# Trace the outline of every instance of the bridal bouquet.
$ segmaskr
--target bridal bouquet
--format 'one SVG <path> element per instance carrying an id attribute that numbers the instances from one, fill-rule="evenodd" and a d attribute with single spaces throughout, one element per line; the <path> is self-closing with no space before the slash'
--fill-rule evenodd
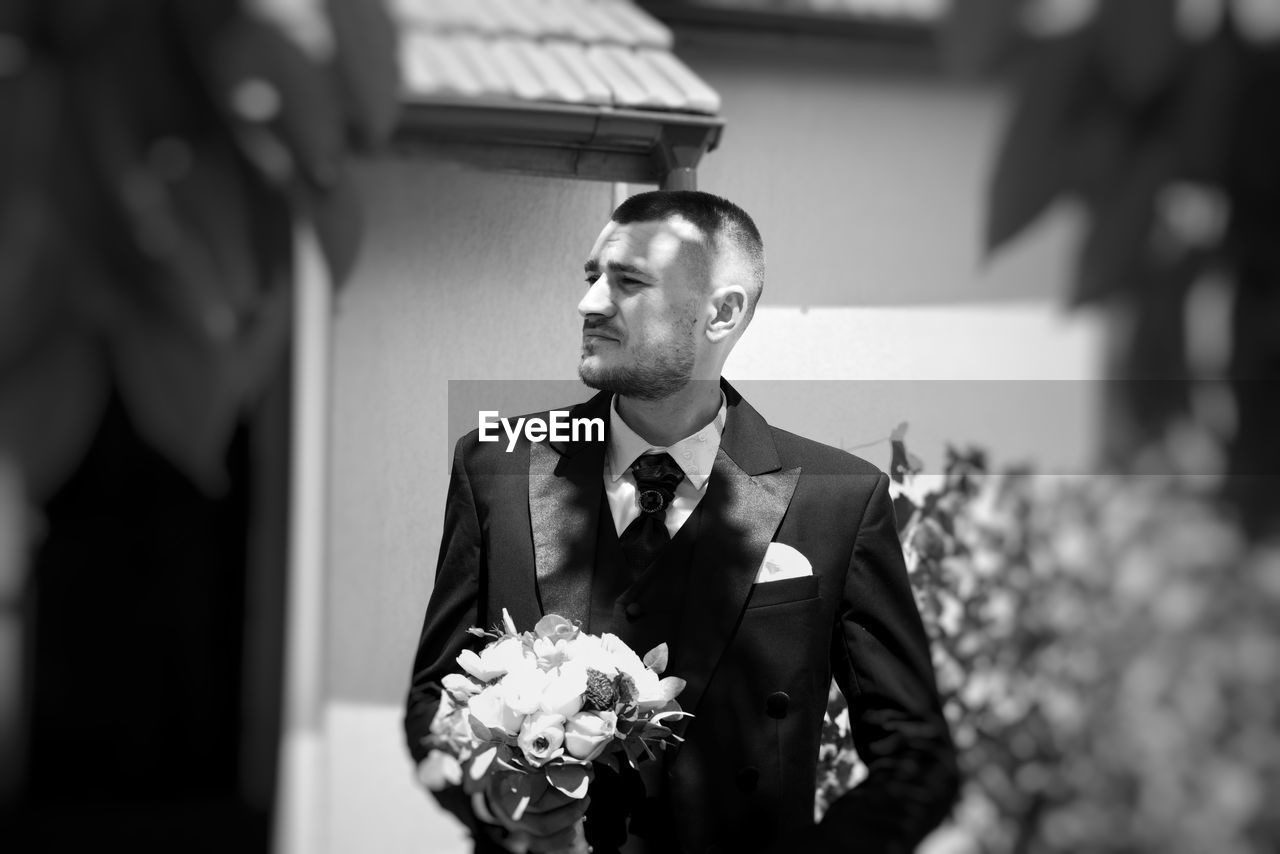
<path id="1" fill-rule="evenodd" d="M 671 676 L 660 678 L 669 658 L 665 642 L 641 658 L 614 634 L 589 635 L 560 615 L 545 615 L 531 631 L 519 633 L 505 608 L 502 628 L 492 630 L 470 629 L 476 636 L 493 638 L 479 654 L 467 649 L 456 660 L 464 672 L 443 678 L 443 694 L 427 743 L 431 748 L 421 774 L 424 783 L 435 790 L 460 783 L 468 793 L 483 791 L 492 774 L 506 774 L 511 782 L 512 818 L 519 821 L 535 792 L 550 786 L 574 799 L 586 797 L 594 763 L 619 771 L 623 762 L 633 766 L 644 757 L 655 758 L 654 749 L 681 740 L 666 724 L 688 716 L 674 699 L 684 688 L 685 680 Z"/>

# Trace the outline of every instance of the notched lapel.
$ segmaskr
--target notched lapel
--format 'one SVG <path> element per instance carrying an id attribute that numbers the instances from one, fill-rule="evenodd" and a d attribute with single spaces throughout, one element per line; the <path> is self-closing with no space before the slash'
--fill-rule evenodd
<path id="1" fill-rule="evenodd" d="M 790 503 L 800 475 L 800 468 L 748 476 L 722 448 L 718 453 L 703 504 L 702 534 L 694 550 L 686 605 L 678 638 L 671 641 L 672 660 L 668 672 L 686 679 L 687 685 L 679 700 L 683 710 L 696 714 L 696 707 L 738 625 L 758 569 Z"/>
<path id="2" fill-rule="evenodd" d="M 540 605 L 543 614 L 554 613 L 585 624 L 589 618 L 592 570 L 601 498 L 605 443 L 584 443 L 566 446 L 535 442 L 530 445 L 529 506 Z"/>

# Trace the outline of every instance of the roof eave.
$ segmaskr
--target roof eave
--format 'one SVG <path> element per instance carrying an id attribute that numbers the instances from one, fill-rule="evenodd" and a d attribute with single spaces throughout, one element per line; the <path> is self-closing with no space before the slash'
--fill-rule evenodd
<path id="1" fill-rule="evenodd" d="M 400 151 L 423 152 L 492 169 L 592 180 L 655 184 L 670 189 L 693 189 L 695 182 L 695 171 L 703 155 L 718 146 L 725 122 L 717 116 L 688 113 L 581 105 L 438 97 L 407 97 L 392 145 Z"/>

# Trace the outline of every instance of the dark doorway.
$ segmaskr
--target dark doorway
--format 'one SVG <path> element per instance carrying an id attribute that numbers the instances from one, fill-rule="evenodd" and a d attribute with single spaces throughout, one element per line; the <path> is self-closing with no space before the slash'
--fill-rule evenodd
<path id="1" fill-rule="evenodd" d="M 227 453 L 228 490 L 218 498 L 203 494 L 139 438 L 119 401 L 113 401 L 84 463 L 45 508 L 46 529 L 32 565 L 32 593 L 28 615 L 30 735 L 16 821 L 20 852 L 69 852 L 102 848 L 135 852 L 268 852 L 279 725 L 284 561 L 286 408 L 271 405 L 238 431 Z"/>

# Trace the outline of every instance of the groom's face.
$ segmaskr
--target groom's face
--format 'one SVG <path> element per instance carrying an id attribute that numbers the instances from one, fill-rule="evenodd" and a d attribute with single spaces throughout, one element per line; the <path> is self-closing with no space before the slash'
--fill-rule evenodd
<path id="1" fill-rule="evenodd" d="M 691 378 L 698 346 L 699 322 L 706 296 L 709 264 L 706 237 L 695 227 L 677 216 L 665 220 L 622 224 L 611 221 L 600 234 L 585 265 L 587 290 L 578 307 L 584 321 L 579 375 L 588 386 L 639 399 L 661 399 L 685 386 Z"/>

